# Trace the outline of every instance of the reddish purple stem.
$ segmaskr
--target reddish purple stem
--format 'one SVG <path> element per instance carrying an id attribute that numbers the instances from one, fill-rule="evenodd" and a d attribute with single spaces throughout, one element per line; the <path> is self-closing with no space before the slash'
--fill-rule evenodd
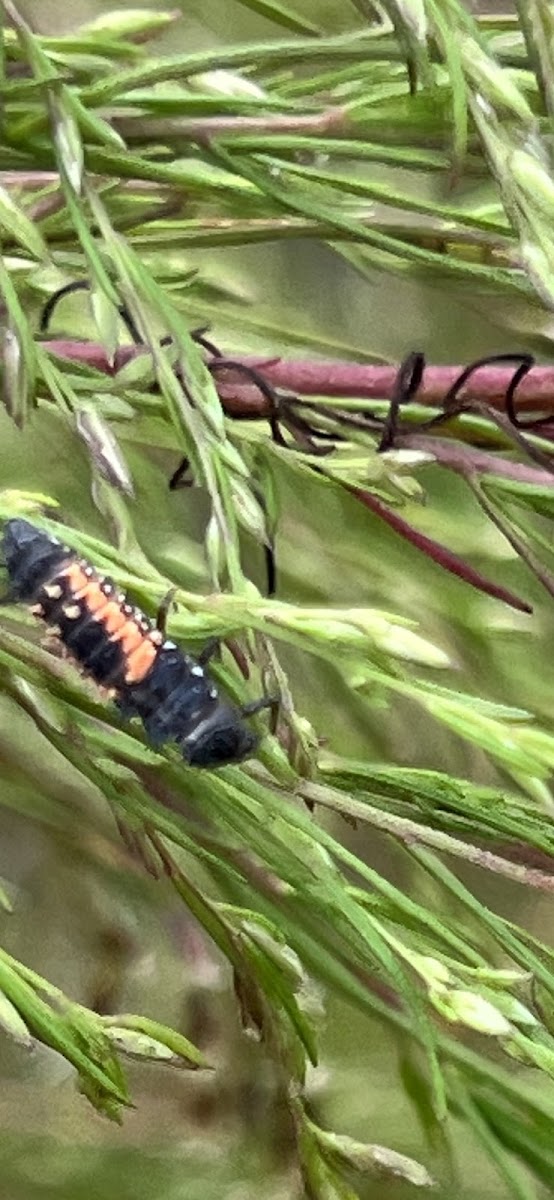
<path id="1" fill-rule="evenodd" d="M 234 355 L 236 361 L 260 371 L 270 385 L 293 393 L 306 396 L 323 395 L 339 398 L 390 399 L 397 376 L 397 367 L 336 361 L 302 360 Z M 148 352 L 142 347 L 126 344 L 117 350 L 113 367 L 109 362 L 102 346 L 96 343 L 61 339 L 42 342 L 43 347 L 59 357 L 86 363 L 108 374 L 114 374 L 139 353 Z M 554 367 L 538 365 L 532 368 L 517 388 L 517 406 L 523 410 L 531 408 L 554 412 Z M 496 407 L 503 408 L 505 395 L 513 376 L 514 366 L 483 366 L 472 375 L 469 388 L 461 392 Z M 268 402 L 253 385 L 246 384 L 229 369 L 227 376 L 221 376 L 222 390 L 229 391 L 229 407 L 235 416 L 241 415 L 240 406 L 244 405 L 244 415 L 268 415 Z M 417 397 L 419 402 L 433 407 L 439 405 L 464 368 L 458 365 L 440 366 L 428 365 Z M 236 398 L 234 404 L 230 398 L 231 394 Z"/>
<path id="2" fill-rule="evenodd" d="M 504 602 L 516 609 L 529 614 L 533 611 L 531 605 L 507 589 L 488 580 L 463 559 L 429 537 L 415 529 L 396 512 L 390 509 L 378 498 L 364 490 L 346 485 L 348 491 L 397 533 L 445 570 L 461 579 L 476 589 Z"/>
<path id="3" fill-rule="evenodd" d="M 396 366 L 364 364 L 335 361 L 269 359 L 241 356 L 241 362 L 262 371 L 270 385 L 304 395 L 325 395 L 339 398 L 390 399 L 399 372 Z M 501 366 L 483 366 L 473 373 L 468 387 L 461 390 L 460 395 L 470 395 L 495 407 L 504 408 L 505 395 L 514 373 L 513 365 Z M 537 408 L 554 411 L 554 366 L 534 366 L 517 387 L 517 408 Z M 462 373 L 463 367 L 456 365 L 427 365 L 416 399 L 423 405 L 435 406 L 441 403 L 450 388 Z"/>

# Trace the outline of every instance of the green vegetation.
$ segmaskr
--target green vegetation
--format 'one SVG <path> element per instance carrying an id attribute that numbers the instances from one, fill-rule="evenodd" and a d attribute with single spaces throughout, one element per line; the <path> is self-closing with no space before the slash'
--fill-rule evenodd
<path id="1" fill-rule="evenodd" d="M 437 357 L 550 349 L 554 300 L 553 19 L 547 0 L 521 0 L 516 16 L 476 19 L 456 0 L 360 0 L 340 15 L 317 4 L 242 3 L 267 37 L 188 49 L 186 15 L 123 8 L 62 35 L 37 35 L 17 6 L 5 0 L 1 68 L 0 212 L 3 388 L 0 519 L 27 514 L 114 577 L 151 616 L 172 585 L 171 636 L 196 649 L 214 634 L 227 639 L 213 673 L 241 702 L 278 691 L 282 702 L 275 730 L 264 713 L 254 720 L 262 738 L 257 760 L 211 773 L 188 769 L 171 749 L 157 751 L 55 653 L 24 609 L 5 606 L 0 629 L 0 745 L 5 852 L 0 989 L 0 1027 L 20 1045 L 9 1053 L 7 1096 L 25 1047 L 55 1050 L 25 1065 L 25 1088 L 10 1104 L 0 1151 L 0 1175 L 14 1200 L 92 1196 L 155 1197 L 259 1196 L 306 1196 L 331 1200 L 399 1195 L 438 1181 L 434 1195 L 531 1199 L 549 1194 L 554 1170 L 554 951 L 549 944 L 554 871 L 551 643 L 553 491 L 550 428 L 521 436 L 484 401 L 435 431 L 463 456 L 442 464 L 431 431 L 420 446 L 377 450 L 385 399 L 299 398 L 295 412 L 313 423 L 303 441 L 284 420 L 282 445 L 271 440 L 267 420 L 232 420 L 220 398 L 228 387 L 191 331 L 209 322 L 208 337 L 230 357 L 334 358 L 368 364 L 401 358 L 423 335 L 426 303 L 450 335 L 425 347 Z M 32 1090 L 53 1106 L 63 1059 L 87 1101 L 123 1126 L 119 1141 L 85 1138 L 79 1124 L 29 1128 Z M 37 335 L 39 308 L 57 288 L 88 279 L 91 293 L 62 301 L 48 338 L 65 336 L 66 357 Z M 166 1091 L 185 1112 L 161 1117 L 148 1089 L 166 1087 L 162 1063 L 195 1073 L 184 1105 L 182 1077 Z M 127 334 L 117 311 L 125 306 L 147 350 L 112 370 Z M 183 456 L 191 465 L 195 490 L 169 492 L 167 480 Z M 276 549 L 278 597 L 264 596 L 263 550 Z M 134 1148 L 124 1140 L 131 1105 L 149 1114 Z M 72 951 L 53 951 L 68 908 L 82 914 L 82 928 L 63 927 Z M 28 942 L 18 909 L 28 903 L 41 936 Z M 421 403 L 405 414 L 412 431 L 436 411 Z M 28 838 L 41 888 L 26 884 Z M 318 265 L 303 296 L 300 277 L 313 255 Z M 141 955 L 149 965 L 143 990 L 132 972 Z M 293 241 L 300 265 L 277 255 Z M 384 316 L 368 312 L 382 288 Z M 76 336 L 95 344 L 77 358 Z"/>

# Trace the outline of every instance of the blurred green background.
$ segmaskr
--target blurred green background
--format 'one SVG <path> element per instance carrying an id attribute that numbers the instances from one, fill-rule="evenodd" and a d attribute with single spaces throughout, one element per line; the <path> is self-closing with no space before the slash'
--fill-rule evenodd
<path id="1" fill-rule="evenodd" d="M 182 1075 L 154 1067 L 130 1069 L 135 1110 L 126 1115 L 123 1128 L 112 1127 L 75 1094 L 74 1073 L 67 1063 L 42 1047 L 29 1055 L 0 1040 L 0 1200 L 209 1200 L 288 1200 L 297 1194 L 287 1123 L 263 1054 L 241 1031 L 227 970 L 169 891 L 130 865 L 100 798 L 49 748 L 29 717 L 0 696 L 0 754 L 2 766 L 0 873 L 9 884 L 16 911 L 1 918 L 4 946 L 90 1008 L 148 1013 L 181 1029 L 218 1064 L 214 1075 Z M 412 507 L 420 526 L 535 603 L 533 622 L 445 577 L 432 565 L 347 498 L 321 488 L 321 503 L 301 513 L 287 471 L 277 472 L 280 514 L 277 544 L 282 599 L 380 606 L 419 619 L 421 632 L 449 650 L 459 667 L 440 680 L 500 701 L 531 707 L 551 729 L 554 705 L 545 648 L 552 640 L 552 609 L 505 542 L 491 529 L 464 489 L 435 468 L 426 470 L 427 509 Z M 245 311 L 301 335 L 316 334 L 332 353 L 375 353 L 395 361 L 417 346 L 434 362 L 465 362 L 481 354 L 528 348 L 528 335 L 540 332 L 536 309 L 513 300 L 494 309 L 470 290 L 380 273 L 365 279 L 330 248 L 309 241 L 180 255 L 184 271 L 201 262 L 203 274 L 224 282 L 249 304 Z M 321 1005 L 322 1064 L 310 1084 L 314 1110 L 324 1125 L 417 1157 L 442 1182 L 436 1197 L 501 1200 L 507 1194 L 488 1160 L 461 1125 L 454 1164 L 426 1136 L 400 1082 L 400 1048 L 391 1032 L 317 993 L 313 1002 Z M 418 766 L 433 766 L 488 783 L 500 781 L 485 758 L 402 701 L 386 708 L 380 695 L 371 710 L 350 695 L 332 668 L 289 651 L 281 657 L 289 672 L 297 705 L 340 752 Z M 59 499 L 63 513 L 80 527 L 104 529 L 91 501 L 89 465 L 57 417 L 42 410 L 21 435 L 0 412 L 1 484 L 48 492 Z M 201 542 L 206 505 L 191 492 L 167 493 L 162 457 L 138 450 L 127 452 L 138 490 L 132 517 L 142 545 L 153 561 L 173 574 L 186 546 L 185 580 L 200 591 L 208 587 Z M 182 3 L 183 21 L 159 42 L 160 53 L 280 35 L 273 25 L 230 0 Z M 458 872 L 485 903 L 519 920 L 548 942 L 554 904 L 468 870 Z M 407 890 L 431 886 L 411 877 L 384 838 L 340 824 L 338 835 Z M 111 6 L 73 0 L 72 6 L 43 1 L 20 5 L 35 27 L 45 32 L 63 31 Z M 315 0 L 295 7 L 330 32 L 355 27 L 360 18 L 348 4 Z M 264 353 L 269 347 L 246 326 L 242 334 L 218 325 L 217 340 L 227 348 Z M 365 1183 L 360 1193 L 368 1199 L 402 1200 L 409 1190 L 406 1184 Z M 89 332 L 82 304 L 66 304 L 55 325 Z M 417 179 L 432 195 L 441 186 Z"/>

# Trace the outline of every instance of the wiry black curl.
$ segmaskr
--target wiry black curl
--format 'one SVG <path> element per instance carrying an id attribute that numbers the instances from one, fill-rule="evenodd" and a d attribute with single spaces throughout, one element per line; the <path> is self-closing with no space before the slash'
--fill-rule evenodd
<path id="1" fill-rule="evenodd" d="M 402 435 L 433 430 L 457 416 L 472 412 L 486 417 L 515 442 L 524 453 L 547 470 L 554 471 L 551 458 L 527 441 L 523 433 L 552 424 L 552 414 L 522 420 L 517 411 L 516 394 L 519 386 L 535 364 L 534 356 L 526 353 L 502 353 L 482 357 L 468 364 L 453 382 L 442 399 L 440 410 L 428 420 L 403 426 L 400 419 L 401 409 L 416 399 L 424 380 L 426 361 L 423 352 L 411 351 L 399 366 L 385 419 L 366 413 L 362 415 L 327 409 L 327 413 L 345 427 L 373 429 L 380 433 L 377 449 L 380 454 L 392 449 Z M 318 407 L 304 404 L 298 409 L 298 397 L 279 393 L 269 382 L 260 369 L 223 355 L 217 345 L 205 335 L 210 327 L 203 326 L 191 331 L 190 335 L 209 355 L 206 365 L 211 372 L 228 371 L 242 376 L 255 386 L 267 402 L 269 426 L 273 442 L 278 446 L 319 456 L 332 452 L 338 436 L 318 426 Z M 514 364 L 514 371 L 504 396 L 504 414 L 487 403 L 464 392 L 472 376 L 482 368 L 501 363 Z M 69 293 L 90 289 L 88 281 L 77 281 L 61 288 L 50 297 L 43 309 L 40 324 L 41 331 L 46 332 L 53 313 L 59 301 Z M 194 480 L 187 476 L 190 471 L 190 461 L 183 457 L 169 479 L 169 490 L 192 486 Z M 277 581 L 274 547 L 271 542 L 264 547 L 268 596 L 275 595 Z M 140 334 L 127 308 L 121 304 L 117 310 L 135 345 L 142 345 Z M 243 415 L 234 419 L 260 419 L 255 412 L 251 418 Z M 160 345 L 171 344 L 171 337 L 164 337 Z M 292 440 L 285 439 L 283 429 L 287 430 Z M 181 384 L 185 389 L 185 381 L 177 370 Z"/>
<path id="2" fill-rule="evenodd" d="M 387 415 L 382 424 L 383 432 L 378 447 L 380 453 L 395 446 L 396 439 L 404 433 L 427 432 L 464 413 L 474 412 L 486 417 L 515 442 L 525 454 L 544 468 L 554 473 L 554 467 L 551 457 L 527 441 L 521 432 L 534 430 L 552 424 L 552 416 L 548 415 L 522 420 L 516 410 L 516 392 L 521 382 L 535 365 L 534 355 L 524 353 L 502 353 L 483 357 L 474 361 L 464 368 L 453 382 L 442 399 L 440 412 L 428 420 L 402 429 L 399 420 L 400 406 L 414 400 L 423 381 L 425 366 L 425 359 L 422 353 L 412 352 L 403 361 L 399 368 Z M 514 363 L 515 369 L 504 396 L 504 413 L 499 412 L 485 401 L 462 394 L 472 376 L 482 368 L 500 363 Z"/>
<path id="3" fill-rule="evenodd" d="M 393 447 L 398 428 L 400 406 L 409 402 L 414 399 L 422 383 L 425 366 L 425 358 L 422 352 L 413 351 L 403 361 L 398 370 L 388 412 L 384 422 L 382 435 L 378 445 L 378 451 L 382 453 Z"/>
<path id="4" fill-rule="evenodd" d="M 68 295 L 81 291 L 90 291 L 90 283 L 86 280 L 77 280 L 61 287 L 48 298 L 41 312 L 39 326 L 42 333 L 47 332 L 54 312 L 60 301 Z M 125 305 L 118 305 L 117 311 L 133 342 L 137 345 L 141 343 L 140 333 L 133 319 Z"/>

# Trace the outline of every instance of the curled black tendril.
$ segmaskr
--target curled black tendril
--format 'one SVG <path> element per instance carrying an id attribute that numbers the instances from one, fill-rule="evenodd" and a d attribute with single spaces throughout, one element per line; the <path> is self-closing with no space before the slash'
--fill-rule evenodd
<path id="1" fill-rule="evenodd" d="M 171 491 L 193 486 L 194 481 L 192 477 L 187 475 L 190 470 L 190 462 L 187 457 L 183 457 L 175 470 L 169 480 L 168 486 Z"/>
<path id="2" fill-rule="evenodd" d="M 77 280 L 61 287 L 54 293 L 49 298 L 43 307 L 40 318 L 40 330 L 42 334 L 47 332 L 54 312 L 60 301 L 68 295 L 81 291 L 90 291 L 90 283 L 85 280 Z M 117 305 L 117 311 L 132 340 L 136 345 L 140 345 L 142 340 L 138 328 L 125 305 Z"/>
<path id="3" fill-rule="evenodd" d="M 401 388 L 405 379 L 403 400 L 396 400 L 394 394 L 384 424 L 388 435 L 386 447 L 379 445 L 379 450 L 391 448 L 403 433 L 427 432 L 464 413 L 475 413 L 486 418 L 517 445 L 525 455 L 549 472 L 554 474 L 554 464 L 551 456 L 532 444 L 523 436 L 524 432 L 531 431 L 552 424 L 552 416 L 548 415 L 522 420 L 516 411 L 516 393 L 520 384 L 535 364 L 534 356 L 524 353 L 503 353 L 484 357 L 474 361 L 462 370 L 442 399 L 441 411 L 429 420 L 402 429 L 398 420 L 399 404 L 414 398 L 417 390 L 413 388 L 413 381 L 404 366 L 410 363 L 412 356 L 408 356 L 399 369 L 397 387 Z M 515 369 L 504 396 L 504 413 L 500 412 L 487 402 L 463 393 L 473 375 L 482 368 L 500 363 L 513 363 Z M 420 385 L 423 379 L 424 360 L 420 378 Z"/>
<path id="4" fill-rule="evenodd" d="M 511 424 L 516 428 L 535 427 L 536 421 L 525 426 L 517 416 L 515 408 L 515 393 L 522 379 L 527 375 L 534 365 L 535 359 L 531 354 L 504 353 L 483 357 L 474 361 L 464 368 L 458 377 L 451 385 L 442 400 L 442 412 L 425 424 L 424 428 L 431 428 L 455 416 L 475 408 L 475 402 L 468 397 L 462 397 L 461 393 L 473 375 L 482 368 L 501 363 L 513 363 L 517 365 L 504 397 L 505 410 Z"/>
<path id="5" fill-rule="evenodd" d="M 378 451 L 382 453 L 393 447 L 398 428 L 400 406 L 410 402 L 417 394 L 422 383 L 425 367 L 425 358 L 422 352 L 414 351 L 409 354 L 400 365 L 396 378 L 391 398 L 388 412 L 383 425 L 383 431 L 378 446 Z"/>
<path id="6" fill-rule="evenodd" d="M 48 298 L 43 307 L 41 312 L 39 324 L 40 332 L 47 333 L 54 312 L 60 301 L 67 295 L 80 291 L 86 291 L 90 289 L 89 281 L 83 280 L 81 281 L 75 281 L 61 287 Z"/>
<path id="7" fill-rule="evenodd" d="M 280 420 L 282 409 L 281 399 L 278 393 L 267 381 L 261 372 L 252 367 L 231 358 L 225 358 L 218 354 L 208 364 L 211 371 L 216 372 L 220 370 L 231 370 L 246 377 L 248 381 L 255 385 L 268 403 L 269 408 L 268 421 L 270 427 L 272 439 L 275 444 L 286 447 L 287 443 L 281 431 Z M 259 419 L 258 414 L 255 419 Z"/>
<path id="8" fill-rule="evenodd" d="M 266 583 L 266 592 L 268 598 L 273 598 L 276 594 L 277 583 L 276 560 L 275 551 L 273 542 L 267 543 L 263 546 L 265 563 Z"/>
<path id="9" fill-rule="evenodd" d="M 535 361 L 533 355 L 522 355 L 522 361 L 520 366 L 514 374 L 506 393 L 505 400 L 505 410 L 510 421 L 517 429 L 535 429 L 552 423 L 552 414 L 536 418 L 532 418 L 523 422 L 516 411 L 514 402 L 515 392 L 521 381 L 529 372 L 534 365 Z"/>
<path id="10" fill-rule="evenodd" d="M 416 400 L 423 384 L 426 365 L 425 356 L 419 351 L 411 351 L 399 366 L 385 419 L 368 412 L 357 414 L 327 407 L 323 412 L 317 405 L 299 401 L 298 397 L 278 392 L 269 382 L 261 369 L 223 355 L 217 345 L 207 337 L 209 326 L 203 326 L 191 331 L 190 336 L 207 354 L 206 366 L 214 375 L 223 372 L 242 377 L 254 386 L 267 403 L 267 417 L 272 440 L 278 447 L 304 452 L 316 457 L 330 454 L 341 437 L 340 432 L 325 429 L 325 416 L 343 428 L 374 430 L 379 436 L 377 447 L 379 454 L 393 449 L 405 435 L 430 431 L 460 415 L 473 412 L 488 419 L 534 461 L 554 474 L 553 459 L 527 440 L 523 434 L 554 423 L 551 414 L 522 419 L 517 412 L 517 390 L 534 365 L 534 356 L 524 353 L 505 353 L 486 356 L 473 361 L 462 370 L 442 398 L 440 410 L 428 420 L 405 424 L 401 420 L 401 409 Z M 504 413 L 484 401 L 472 396 L 468 384 L 480 369 L 496 364 L 513 364 L 514 370 L 504 395 Z M 89 282 L 81 280 L 66 285 L 53 294 L 45 304 L 40 321 L 41 333 L 47 331 L 57 303 L 69 294 L 90 289 Z M 190 461 L 183 457 L 169 480 L 169 490 L 193 486 Z M 268 596 L 275 595 L 277 581 L 274 548 L 271 540 L 264 546 Z M 140 333 L 127 307 L 120 305 L 118 312 L 134 344 L 142 345 Z M 260 420 L 260 413 L 254 410 L 233 419 Z M 186 383 L 177 364 L 176 375 L 186 392 Z M 161 339 L 160 345 L 171 345 L 171 335 Z"/>

